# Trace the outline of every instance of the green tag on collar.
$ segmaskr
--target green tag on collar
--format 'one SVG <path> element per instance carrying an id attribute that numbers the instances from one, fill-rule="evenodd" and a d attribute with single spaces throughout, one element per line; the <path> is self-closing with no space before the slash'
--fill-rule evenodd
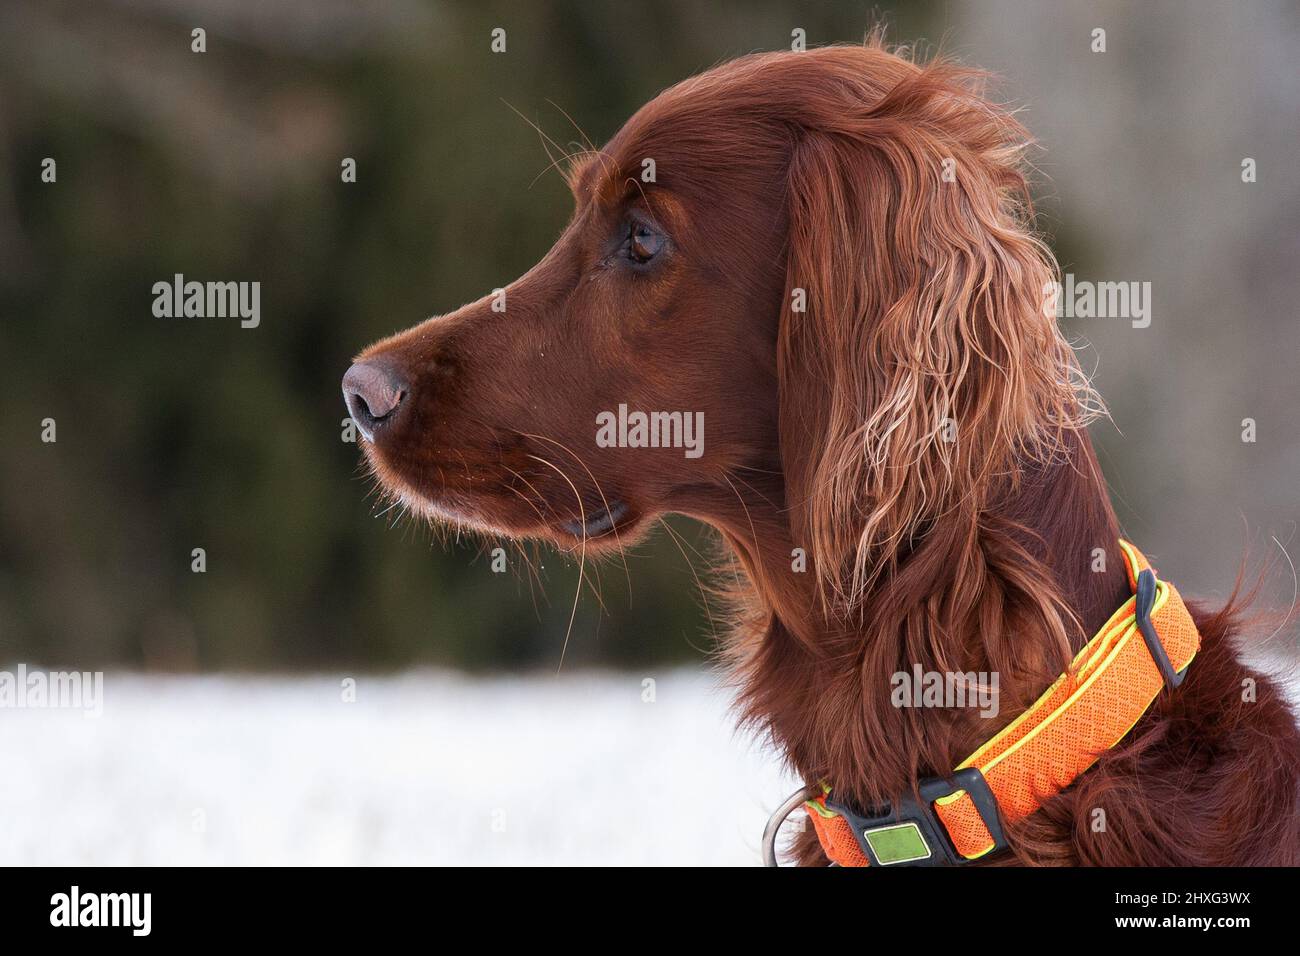
<path id="1" fill-rule="evenodd" d="M 889 825 L 864 831 L 863 835 L 880 864 L 887 865 L 907 862 L 929 858 L 931 851 L 924 837 L 915 823 L 908 822 Z"/>

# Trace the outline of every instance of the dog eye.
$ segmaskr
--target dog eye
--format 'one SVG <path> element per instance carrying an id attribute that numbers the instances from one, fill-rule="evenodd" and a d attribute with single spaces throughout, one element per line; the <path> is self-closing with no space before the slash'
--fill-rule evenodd
<path id="1" fill-rule="evenodd" d="M 633 222 L 630 226 L 626 246 L 628 258 L 639 264 L 645 264 L 651 260 L 662 250 L 665 240 L 663 236 L 648 225 L 638 222 Z"/>

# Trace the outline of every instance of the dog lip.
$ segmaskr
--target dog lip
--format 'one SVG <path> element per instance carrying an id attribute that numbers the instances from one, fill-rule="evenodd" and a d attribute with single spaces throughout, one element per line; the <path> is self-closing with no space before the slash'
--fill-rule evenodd
<path id="1" fill-rule="evenodd" d="M 607 507 L 603 505 L 595 511 L 585 514 L 585 521 L 580 517 L 569 519 L 561 524 L 561 529 L 577 538 L 593 538 L 602 536 L 613 531 L 617 525 L 629 512 L 629 506 L 620 499 L 614 499 L 608 503 Z"/>

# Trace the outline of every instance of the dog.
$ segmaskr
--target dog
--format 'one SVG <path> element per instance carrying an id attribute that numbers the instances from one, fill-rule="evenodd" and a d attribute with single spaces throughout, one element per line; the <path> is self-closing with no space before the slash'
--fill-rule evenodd
<path id="1" fill-rule="evenodd" d="M 525 275 L 489 296 L 376 343 L 361 353 L 343 378 L 344 397 L 379 485 L 415 513 L 498 536 L 541 539 L 587 557 L 629 546 L 664 512 L 687 515 L 716 528 L 742 582 L 727 654 L 744 719 L 769 734 L 804 781 L 829 787 L 838 807 L 900 807 L 925 778 L 948 773 L 1077 666 L 1076 655 L 1134 593 L 1118 525 L 1086 429 L 1102 410 L 1043 297 L 1059 274 L 1052 253 L 1034 233 L 1025 170 L 1026 130 L 983 95 L 983 75 L 940 58 L 920 65 L 871 37 L 865 44 L 744 56 L 686 80 L 644 105 L 604 147 L 573 156 L 566 172 L 575 212 L 553 248 Z M 1019 819 L 1006 819 L 999 852 L 979 862 L 1045 865 L 1275 865 L 1300 863 L 1300 734 L 1276 682 L 1243 663 L 1238 650 L 1240 598 L 1215 611 L 1189 603 L 1200 646 L 1179 687 L 1159 692 L 1117 742 Z M 891 678 L 910 671 L 998 674 L 998 717 L 961 707 L 903 708 L 890 699 Z M 826 844 L 809 830 L 789 850 L 801 864 L 828 863 Z M 700 455 L 683 453 L 674 412 L 699 423 Z M 660 418 L 633 436 L 627 409 Z"/>

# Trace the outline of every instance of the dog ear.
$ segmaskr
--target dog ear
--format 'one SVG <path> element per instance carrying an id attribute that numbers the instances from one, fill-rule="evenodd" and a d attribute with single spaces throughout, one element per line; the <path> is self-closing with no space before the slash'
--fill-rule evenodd
<path id="1" fill-rule="evenodd" d="M 984 100 L 966 72 L 942 64 L 914 68 L 883 97 L 850 78 L 813 99 L 792 150 L 788 181 L 789 235 L 786 288 L 778 344 L 782 456 L 793 535 L 815 564 L 824 604 L 842 611 L 857 606 L 863 594 L 922 538 L 950 520 L 973 534 L 989 495 L 1013 483 L 1024 463 L 1054 455 L 1064 430 L 1081 427 L 1094 404 L 1045 299 L 1058 272 L 1052 254 L 1030 233 L 1027 189 L 1020 167 L 1027 138 L 1019 123 Z"/>

